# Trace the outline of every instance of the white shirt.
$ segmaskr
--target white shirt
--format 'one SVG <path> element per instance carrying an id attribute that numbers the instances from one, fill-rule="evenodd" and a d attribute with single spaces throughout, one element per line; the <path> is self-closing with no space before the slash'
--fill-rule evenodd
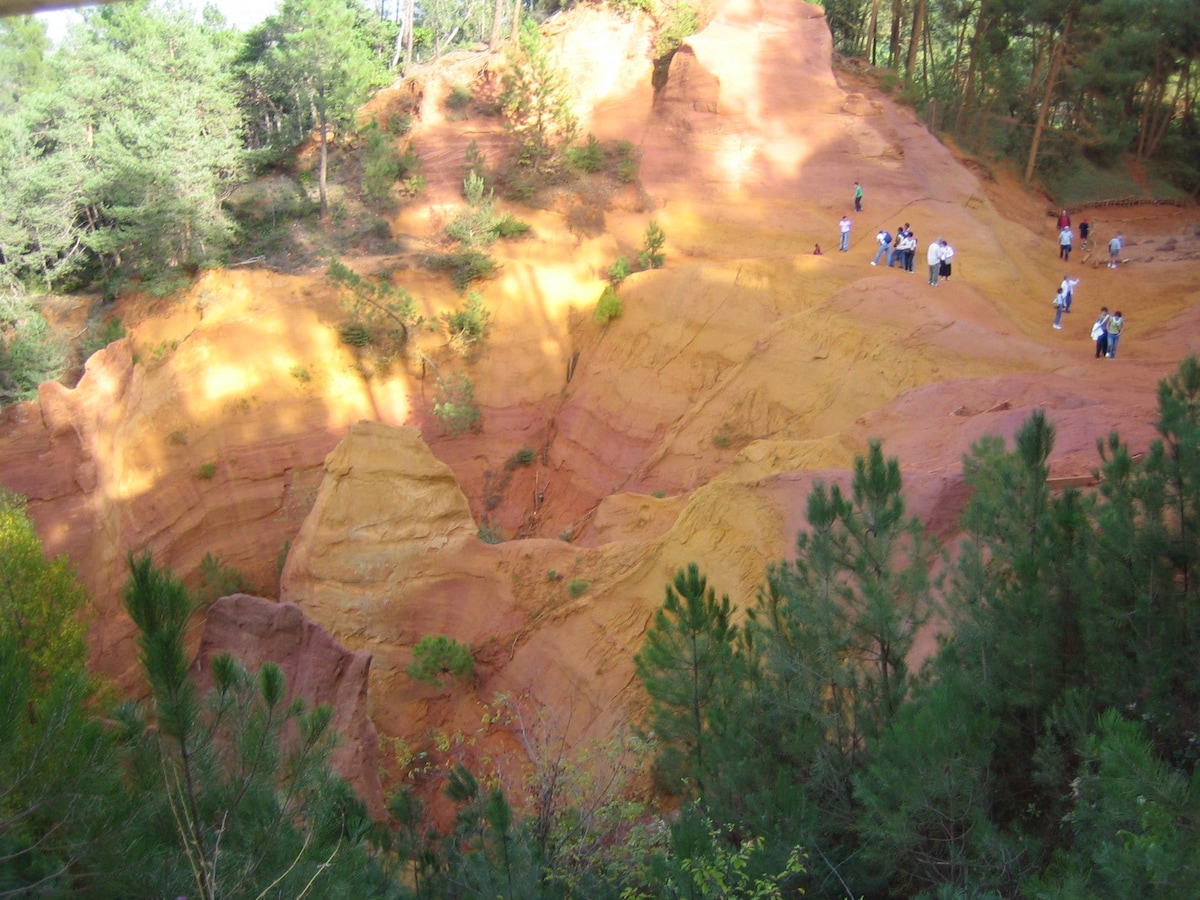
<path id="1" fill-rule="evenodd" d="M 942 261 L 942 248 L 939 243 L 933 242 L 930 246 L 927 252 L 927 261 L 930 266 L 938 264 Z"/>
<path id="2" fill-rule="evenodd" d="M 941 254 L 941 258 L 943 262 L 949 263 L 953 257 L 955 252 L 953 247 L 947 244 L 942 249 Z"/>
<path id="3" fill-rule="evenodd" d="M 1079 283 L 1079 279 L 1073 279 L 1069 277 L 1065 277 L 1060 285 L 1064 295 L 1072 294 L 1074 286 Z"/>
<path id="4" fill-rule="evenodd" d="M 848 233 L 851 229 L 851 220 L 844 217 L 840 222 L 840 229 L 841 233 Z"/>

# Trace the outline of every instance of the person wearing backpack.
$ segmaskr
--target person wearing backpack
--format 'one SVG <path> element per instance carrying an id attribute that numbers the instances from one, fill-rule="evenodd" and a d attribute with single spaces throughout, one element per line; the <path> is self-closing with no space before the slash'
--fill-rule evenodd
<path id="1" fill-rule="evenodd" d="M 877 241 L 879 246 L 876 255 L 870 264 L 875 267 L 883 256 L 890 256 L 893 239 L 892 235 L 885 229 L 881 229 L 877 234 Z"/>
<path id="2" fill-rule="evenodd" d="M 1121 311 L 1117 310 L 1109 320 L 1106 327 L 1107 333 L 1107 354 L 1108 358 L 1115 358 L 1120 337 L 1123 330 L 1123 319 Z"/>

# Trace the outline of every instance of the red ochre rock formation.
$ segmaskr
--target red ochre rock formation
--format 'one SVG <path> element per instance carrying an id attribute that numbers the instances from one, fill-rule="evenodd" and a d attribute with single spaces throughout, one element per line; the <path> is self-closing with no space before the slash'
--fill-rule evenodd
<path id="1" fill-rule="evenodd" d="M 335 770 L 352 785 L 374 819 L 384 817 L 384 797 L 379 778 L 378 734 L 368 712 L 368 678 L 371 662 L 370 653 L 347 651 L 326 630 L 308 620 L 295 605 L 242 594 L 217 599 L 208 610 L 199 652 L 202 684 L 208 684 L 212 655 L 227 652 L 253 672 L 267 662 L 278 662 L 287 677 L 286 703 L 301 697 L 309 709 L 325 703 L 334 709 L 333 726 L 341 737 L 331 759 Z"/>

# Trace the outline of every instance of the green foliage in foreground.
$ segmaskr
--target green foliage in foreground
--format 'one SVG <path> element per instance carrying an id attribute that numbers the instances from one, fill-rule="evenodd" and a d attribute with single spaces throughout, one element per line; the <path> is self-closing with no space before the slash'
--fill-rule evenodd
<path id="1" fill-rule="evenodd" d="M 283 671 L 271 663 L 251 674 L 226 655 L 211 660 L 211 690 L 200 687 L 184 637 L 195 604 L 183 584 L 144 556 L 130 561 L 131 577 L 125 591 L 125 606 L 138 628 L 140 660 L 152 694 L 148 703 L 115 705 L 87 673 L 82 620 L 83 594 L 64 559 L 46 560 L 21 500 L 0 492 L 0 891 L 12 896 L 65 897 L 187 896 L 211 899 L 227 896 L 298 897 L 315 889 L 324 897 L 392 897 L 400 895 L 366 843 L 370 825 L 363 805 L 329 769 L 332 710 L 289 699 Z"/>
<path id="2" fill-rule="evenodd" d="M 1200 890 L 1199 679 L 1193 653 L 1200 634 L 1200 364 L 1191 357 L 1159 389 L 1159 438 L 1138 463 L 1116 433 L 1099 443 L 1102 482 L 1095 494 L 1046 486 L 1055 428 L 1039 410 L 1018 430 L 1012 448 L 997 436 L 980 439 L 963 462 L 972 497 L 962 520 L 966 536 L 950 566 L 905 510 L 899 468 L 875 443 L 856 463 L 849 489 L 817 483 L 808 501 L 808 528 L 798 537 L 795 560 L 773 567 L 739 630 L 729 600 L 719 602 L 696 567 L 679 573 L 637 659 L 651 702 L 648 726 L 660 742 L 656 768 L 660 784 L 693 800 L 739 833 L 763 838 L 763 855 L 778 862 L 799 845 L 816 861 L 801 885 L 814 896 L 1193 896 Z M 906 666 L 918 630 L 934 611 L 948 623 L 935 655 L 915 677 Z M 944 582 L 928 576 L 945 567 Z"/>

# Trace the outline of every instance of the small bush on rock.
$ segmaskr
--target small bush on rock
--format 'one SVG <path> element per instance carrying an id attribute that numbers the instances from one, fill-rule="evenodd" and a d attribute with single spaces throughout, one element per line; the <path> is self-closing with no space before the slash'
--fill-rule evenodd
<path id="1" fill-rule="evenodd" d="M 595 311 L 595 320 L 602 325 L 606 325 L 610 320 L 621 316 L 623 312 L 623 306 L 612 285 L 605 287 Z"/>
<path id="2" fill-rule="evenodd" d="M 659 268 L 664 265 L 665 259 L 662 249 L 665 242 L 665 234 L 655 221 L 650 221 L 645 234 L 645 242 L 643 248 L 638 257 L 639 263 L 644 269 Z"/>
<path id="3" fill-rule="evenodd" d="M 470 647 L 444 635 L 427 635 L 421 639 L 414 648 L 414 660 L 406 669 L 406 673 L 413 679 L 435 687 L 443 687 L 448 679 L 458 679 L 468 681 L 473 677 L 475 661 Z"/>
<path id="4" fill-rule="evenodd" d="M 457 436 L 478 429 L 481 417 L 481 411 L 474 398 L 472 380 L 465 374 L 460 373 L 448 379 L 438 378 L 435 390 L 435 400 L 432 412 L 442 423 L 449 434 Z"/>

